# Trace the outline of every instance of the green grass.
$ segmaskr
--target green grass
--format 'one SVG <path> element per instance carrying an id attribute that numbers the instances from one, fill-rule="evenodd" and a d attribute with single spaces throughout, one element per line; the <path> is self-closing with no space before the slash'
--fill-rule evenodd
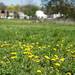
<path id="1" fill-rule="evenodd" d="M 75 25 L 73 24 L 60 23 L 52 21 L 48 22 L 40 22 L 36 23 L 35 21 L 17 20 L 0 20 L 0 75 L 72 75 L 71 73 L 75 74 Z"/>

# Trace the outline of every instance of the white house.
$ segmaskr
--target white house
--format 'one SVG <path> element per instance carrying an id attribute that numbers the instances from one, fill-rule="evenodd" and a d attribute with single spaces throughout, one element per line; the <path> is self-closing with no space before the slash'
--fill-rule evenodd
<path id="1" fill-rule="evenodd" d="M 47 15 L 41 10 L 37 10 L 35 14 L 38 19 L 46 19 L 47 17 Z"/>
<path id="2" fill-rule="evenodd" d="M 53 14 L 53 19 L 59 18 L 63 16 L 63 14 L 61 14 L 60 12 L 56 14 Z"/>
<path id="3" fill-rule="evenodd" d="M 14 19 L 15 17 L 14 18 L 15 13 L 13 12 L 9 12 L 9 16 L 6 18 L 10 19 Z"/>
<path id="4" fill-rule="evenodd" d="M 7 10 L 0 10 L 0 18 L 3 19 L 7 18 Z"/>
<path id="5" fill-rule="evenodd" d="M 63 14 L 61 14 L 60 12 L 56 14 L 52 14 L 48 16 L 48 19 L 55 19 L 59 18 L 63 16 Z"/>
<path id="6" fill-rule="evenodd" d="M 18 12 L 19 18 L 20 19 L 26 19 L 24 18 L 29 19 L 29 16 L 24 14 L 23 12 Z"/>

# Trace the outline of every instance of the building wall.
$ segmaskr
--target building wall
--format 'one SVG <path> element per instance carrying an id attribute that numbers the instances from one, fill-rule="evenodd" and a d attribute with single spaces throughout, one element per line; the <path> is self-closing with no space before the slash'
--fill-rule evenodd
<path id="1" fill-rule="evenodd" d="M 10 11 L 4 10 L 0 10 L 0 18 L 6 18 L 10 16 L 10 17 L 14 17 L 14 11 Z"/>

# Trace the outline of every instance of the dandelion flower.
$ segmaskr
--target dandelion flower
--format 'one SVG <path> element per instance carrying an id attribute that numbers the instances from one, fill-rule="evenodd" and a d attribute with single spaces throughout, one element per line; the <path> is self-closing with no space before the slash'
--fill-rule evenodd
<path id="1" fill-rule="evenodd" d="M 34 60 L 36 63 L 39 63 L 40 61 L 41 60 L 38 59 Z"/>
<path id="2" fill-rule="evenodd" d="M 54 57 L 58 59 L 58 55 L 54 55 Z"/>
<path id="3" fill-rule="evenodd" d="M 58 48 L 53 48 L 54 51 L 58 50 L 56 49 Z"/>
<path id="4" fill-rule="evenodd" d="M 28 47 L 24 49 L 27 51 L 30 51 L 31 49 L 32 48 Z"/>
<path id="5" fill-rule="evenodd" d="M 39 56 L 34 56 L 35 59 L 39 58 Z"/>
<path id="6" fill-rule="evenodd" d="M 59 60 L 63 62 L 65 59 L 66 58 L 62 58 Z"/>
<path id="7" fill-rule="evenodd" d="M 16 59 L 18 57 L 16 56 L 11 56 L 11 59 Z"/>
<path id="8" fill-rule="evenodd" d="M 30 52 L 24 52 L 23 54 L 29 55 L 33 54 Z"/>
<path id="9" fill-rule="evenodd" d="M 30 55 L 27 57 L 32 58 L 33 58 L 34 55 Z"/>
<path id="10" fill-rule="evenodd" d="M 60 63 L 55 63 L 55 66 L 60 66 Z"/>
<path id="11" fill-rule="evenodd" d="M 46 54 L 44 57 L 49 60 L 50 59 Z"/>
<path id="12" fill-rule="evenodd" d="M 41 73 L 41 70 L 37 70 L 37 73 Z"/>
<path id="13" fill-rule="evenodd" d="M 53 61 L 56 61 L 56 59 L 54 58 L 50 59 Z"/>
<path id="14" fill-rule="evenodd" d="M 13 55 L 18 53 L 14 52 L 11 52 L 12 53 L 9 53 Z"/>

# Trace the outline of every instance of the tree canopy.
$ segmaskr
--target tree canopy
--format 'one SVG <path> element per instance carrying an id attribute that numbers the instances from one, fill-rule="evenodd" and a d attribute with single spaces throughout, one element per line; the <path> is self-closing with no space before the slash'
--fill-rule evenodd
<path id="1" fill-rule="evenodd" d="M 34 16 L 37 9 L 38 11 L 39 7 L 32 5 L 26 5 L 21 7 L 21 11 L 22 11 L 26 14 L 30 16 Z"/>
<path id="2" fill-rule="evenodd" d="M 75 18 L 75 8 L 74 4 L 71 3 L 73 3 L 72 0 L 40 0 L 46 2 L 47 1 L 45 8 L 46 6 L 46 10 L 47 14 L 58 13 L 59 11 L 62 15 L 63 13 L 65 17 Z M 42 2 L 42 4 L 43 4 L 43 3 Z"/>

